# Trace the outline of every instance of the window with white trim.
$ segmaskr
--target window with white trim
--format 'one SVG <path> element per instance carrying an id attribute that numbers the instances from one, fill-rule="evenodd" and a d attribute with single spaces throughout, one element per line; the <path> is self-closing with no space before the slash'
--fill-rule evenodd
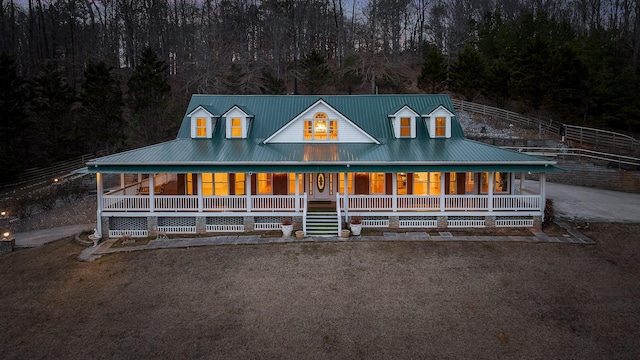
<path id="1" fill-rule="evenodd" d="M 304 140 L 338 140 L 338 124 L 337 120 L 330 120 L 324 112 L 319 112 L 314 115 L 313 120 L 304 120 L 304 131 L 303 136 Z"/>

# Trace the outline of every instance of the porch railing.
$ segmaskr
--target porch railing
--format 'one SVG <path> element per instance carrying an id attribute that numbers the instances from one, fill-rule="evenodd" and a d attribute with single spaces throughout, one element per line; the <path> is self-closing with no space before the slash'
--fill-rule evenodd
<path id="1" fill-rule="evenodd" d="M 247 196 L 208 196 L 203 198 L 203 210 L 208 211 L 218 211 L 222 210 L 241 211 L 247 209 Z"/>
<path id="2" fill-rule="evenodd" d="M 198 197 L 193 195 L 168 195 L 164 196 L 155 196 L 155 209 L 159 211 L 169 210 L 170 211 L 189 211 L 198 210 Z"/>
<path id="3" fill-rule="evenodd" d="M 441 195 L 426 196 L 396 195 L 394 209 L 394 195 L 348 195 L 348 212 L 379 211 L 406 211 L 427 210 L 436 211 L 459 211 L 470 210 L 487 211 L 491 209 L 501 211 L 512 211 L 537 210 L 541 208 L 541 202 L 540 195 L 493 195 L 490 208 L 490 197 L 486 195 Z M 281 196 L 258 195 L 251 197 L 251 212 L 302 211 L 306 208 L 306 196 L 285 195 Z M 150 196 L 136 195 L 103 195 L 103 211 L 150 211 Z M 155 211 L 199 211 L 199 199 L 197 195 L 155 195 L 153 204 Z M 202 211 L 247 211 L 247 196 L 208 196 L 202 198 Z M 339 195 L 337 199 L 340 209 L 345 209 L 344 195 Z M 444 208 L 441 205 L 444 198 Z"/>

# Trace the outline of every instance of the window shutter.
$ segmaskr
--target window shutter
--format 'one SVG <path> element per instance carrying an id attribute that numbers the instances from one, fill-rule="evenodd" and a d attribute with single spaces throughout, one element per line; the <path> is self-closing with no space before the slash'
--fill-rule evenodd
<path id="1" fill-rule="evenodd" d="M 409 195 L 413 194 L 413 173 L 407 173 L 406 181 L 407 183 L 407 195 Z"/>
<path id="2" fill-rule="evenodd" d="M 388 195 L 392 195 L 393 193 L 393 174 L 391 173 L 385 173 L 385 194 Z"/>
<path id="3" fill-rule="evenodd" d="M 464 194 L 466 193 L 465 188 L 466 179 L 465 178 L 466 174 L 464 173 L 457 173 L 457 178 L 456 176 L 457 184 L 457 194 Z"/>

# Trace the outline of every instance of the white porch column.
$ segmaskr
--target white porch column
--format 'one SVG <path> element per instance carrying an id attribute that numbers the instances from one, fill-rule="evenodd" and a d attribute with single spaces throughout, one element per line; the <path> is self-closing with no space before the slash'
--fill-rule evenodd
<path id="1" fill-rule="evenodd" d="M 155 210 L 155 193 L 154 195 L 155 189 L 155 174 L 150 174 L 149 179 L 149 207 L 150 212 L 154 212 Z"/>
<path id="2" fill-rule="evenodd" d="M 250 171 L 245 178 L 246 200 L 246 204 L 247 212 L 251 212 L 252 210 L 251 197 L 251 180 L 252 174 Z"/>
<path id="3" fill-rule="evenodd" d="M 296 207 L 295 205 L 296 212 L 300 212 L 300 201 L 299 182 L 299 173 L 295 172 L 297 173 L 294 173 L 295 179 L 295 201 Z"/>
<path id="4" fill-rule="evenodd" d="M 348 191 L 348 174 L 346 171 L 343 176 L 343 193 L 344 191 L 343 198 L 344 198 L 343 203 L 344 207 L 345 219 L 348 219 Z"/>
<path id="5" fill-rule="evenodd" d="M 540 187 L 540 209 L 542 217 L 543 221 L 544 220 L 546 203 L 546 173 L 542 172 L 543 173 L 540 173 L 539 181 Z"/>
<path id="6" fill-rule="evenodd" d="M 520 194 L 522 195 L 525 188 L 525 183 L 524 185 L 525 179 L 525 172 L 522 172 L 520 176 Z"/>
<path id="7" fill-rule="evenodd" d="M 397 212 L 397 173 L 392 173 L 392 210 L 393 212 Z"/>
<path id="8" fill-rule="evenodd" d="M 445 173 L 441 171 L 440 176 L 440 211 L 443 212 L 445 211 Z"/>
<path id="9" fill-rule="evenodd" d="M 96 212 L 97 219 L 96 228 L 98 235 L 102 237 L 102 224 L 101 217 L 103 206 L 103 178 L 102 173 L 96 173 L 97 199 L 97 214 Z"/>
<path id="10" fill-rule="evenodd" d="M 198 190 L 198 195 L 197 193 L 198 199 L 197 198 L 198 203 L 198 212 L 203 212 L 203 206 L 204 208 L 203 199 L 203 195 L 202 178 L 202 174 L 200 173 L 195 173 L 191 176 L 194 176 L 194 179 L 197 183 L 196 187 Z"/>
<path id="11" fill-rule="evenodd" d="M 491 212 L 493 211 L 493 197 L 494 177 L 494 173 L 489 171 L 488 176 L 488 211 Z"/>

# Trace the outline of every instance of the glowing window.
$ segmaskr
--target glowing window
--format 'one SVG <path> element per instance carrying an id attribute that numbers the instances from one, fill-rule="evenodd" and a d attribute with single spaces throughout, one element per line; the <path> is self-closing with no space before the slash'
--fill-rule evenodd
<path id="1" fill-rule="evenodd" d="M 441 173 L 437 172 L 420 172 L 418 173 L 414 173 L 413 182 L 413 195 L 440 195 L 440 179 Z"/>
<path id="2" fill-rule="evenodd" d="M 205 196 L 212 196 L 213 194 L 213 174 L 211 173 L 203 173 L 201 177 L 202 181 L 202 194 Z"/>
<path id="3" fill-rule="evenodd" d="M 228 174 L 226 173 L 215 173 L 214 176 L 214 195 L 219 196 L 228 196 L 229 194 L 229 189 Z"/>
<path id="4" fill-rule="evenodd" d="M 509 173 L 503 172 L 497 172 L 493 174 L 494 178 L 493 191 L 495 193 L 503 193 L 509 191 L 509 187 L 510 177 Z M 489 173 L 481 173 L 480 191 L 483 193 L 488 193 Z"/>
<path id="5" fill-rule="evenodd" d="M 405 173 L 397 173 L 397 194 L 402 195 L 406 195 L 407 193 L 407 174 Z"/>
<path id="6" fill-rule="evenodd" d="M 446 118 L 444 117 L 436 117 L 435 124 L 435 136 L 438 137 L 442 137 L 446 136 Z"/>
<path id="7" fill-rule="evenodd" d="M 235 195 L 245 195 L 246 177 L 244 173 L 236 173 L 235 176 Z"/>
<path id="8" fill-rule="evenodd" d="M 205 137 L 207 136 L 206 127 L 206 118 L 197 118 L 196 121 L 196 136 L 199 137 Z"/>
<path id="9" fill-rule="evenodd" d="M 400 119 L 400 137 L 410 137 L 411 135 L 411 119 L 409 118 L 404 117 Z"/>
<path id="10" fill-rule="evenodd" d="M 258 194 L 272 194 L 272 174 L 270 173 L 258 173 L 257 176 L 257 190 Z"/>
<path id="11" fill-rule="evenodd" d="M 338 140 L 338 124 L 337 120 L 328 120 L 327 114 L 320 112 L 315 114 L 313 120 L 305 120 L 304 123 L 303 138 L 306 140 Z"/>
<path id="12" fill-rule="evenodd" d="M 288 174 L 289 182 L 289 194 L 294 194 L 296 193 L 295 189 L 296 179 L 296 174 L 294 173 L 290 173 Z M 303 194 L 304 192 L 304 185 L 303 174 L 298 174 L 298 180 L 299 194 Z"/>
<path id="13" fill-rule="evenodd" d="M 371 173 L 370 176 L 370 194 L 384 194 L 385 192 L 385 173 Z"/>
<path id="14" fill-rule="evenodd" d="M 348 194 L 353 194 L 353 173 L 348 173 L 347 176 L 347 188 Z M 339 191 L 341 194 L 345 194 L 344 185 L 344 173 L 340 173 L 339 176 Z"/>
<path id="15" fill-rule="evenodd" d="M 468 172 L 465 177 L 465 189 L 466 193 L 474 193 L 475 191 L 475 184 L 474 173 Z"/>
<path id="16" fill-rule="evenodd" d="M 186 175 L 186 194 L 189 195 L 194 195 L 193 191 L 193 187 L 194 175 L 190 173 L 189 173 L 187 174 Z"/>
<path id="17" fill-rule="evenodd" d="M 242 137 L 242 122 L 241 118 L 232 118 L 231 123 L 231 137 L 235 138 Z"/>

